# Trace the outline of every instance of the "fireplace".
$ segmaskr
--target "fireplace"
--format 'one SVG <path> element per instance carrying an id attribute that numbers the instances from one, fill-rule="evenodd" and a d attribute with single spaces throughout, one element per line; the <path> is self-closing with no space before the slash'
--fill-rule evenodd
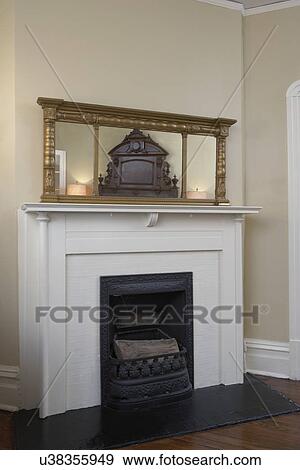
<path id="1" fill-rule="evenodd" d="M 101 369 L 101 389 L 102 405 L 123 409 L 133 406 L 159 404 L 185 398 L 191 394 L 194 382 L 193 347 L 193 310 L 192 273 L 188 272 L 173 273 L 111 276 L 101 276 L 100 281 L 100 347 Z"/>
<path id="2" fill-rule="evenodd" d="M 252 207 L 136 204 L 23 204 L 19 212 L 20 248 L 20 287 L 21 389 L 24 408 L 30 410 L 40 403 L 40 416 L 43 418 L 71 410 L 109 404 L 108 379 L 110 346 L 116 327 L 101 325 L 101 352 L 100 347 L 100 327 L 98 319 L 100 280 L 103 288 L 102 305 L 117 302 L 118 290 L 125 289 L 121 294 L 140 296 L 138 302 L 143 303 L 141 296 L 158 294 L 165 299 L 166 303 L 184 305 L 184 291 L 187 304 L 194 304 L 194 322 L 172 330 L 172 324 L 164 325 L 168 336 L 177 338 L 177 342 L 186 349 L 187 367 L 193 394 L 199 389 L 220 384 L 229 385 L 243 383 L 243 323 L 236 320 L 235 306 L 242 306 L 242 227 L 244 214 L 256 214 L 260 209 Z M 59 305 L 72 308 L 72 319 L 67 322 L 53 322 L 51 314 Z M 219 313 L 221 321 L 216 322 L 210 313 L 214 306 L 233 305 L 233 309 Z M 34 313 L 40 305 L 50 305 L 50 311 L 37 323 Z M 195 320 L 196 305 L 205 308 L 208 314 Z M 141 276 L 142 284 L 137 277 L 121 278 L 131 273 Z M 147 280 L 142 275 L 160 272 L 160 276 L 153 275 Z M 192 298 L 191 273 L 193 275 L 193 303 Z M 166 300 L 167 295 L 173 296 L 173 301 Z M 99 374 L 100 364 L 104 369 Z"/>

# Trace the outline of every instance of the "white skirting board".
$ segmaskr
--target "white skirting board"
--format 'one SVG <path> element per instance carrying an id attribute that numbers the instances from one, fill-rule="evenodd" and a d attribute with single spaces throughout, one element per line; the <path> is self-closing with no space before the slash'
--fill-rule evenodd
<path id="1" fill-rule="evenodd" d="M 20 407 L 20 397 L 19 374 L 19 368 L 15 366 L 10 366 L 0 365 L 0 410 L 4 410 L 13 412 L 18 410 Z"/>
<path id="2" fill-rule="evenodd" d="M 289 343 L 264 340 L 258 339 L 246 338 L 244 342 L 245 346 L 245 370 L 251 373 L 275 377 L 282 378 L 289 378 L 290 374 L 289 372 L 290 364 L 290 350 Z"/>

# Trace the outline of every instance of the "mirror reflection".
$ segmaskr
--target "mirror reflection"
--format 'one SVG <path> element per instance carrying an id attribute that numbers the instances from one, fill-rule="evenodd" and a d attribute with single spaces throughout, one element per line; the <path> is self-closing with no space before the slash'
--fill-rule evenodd
<path id="1" fill-rule="evenodd" d="M 72 195 L 92 195 L 93 179 L 94 142 L 94 132 L 93 127 L 85 124 L 80 124 L 64 122 L 56 122 L 56 150 L 55 154 L 56 172 L 56 182 L 59 186 L 58 193 Z"/>
<path id="2" fill-rule="evenodd" d="M 215 187 L 216 152 L 216 138 L 208 136 L 187 135 L 187 156 L 186 171 L 182 171 L 183 161 L 183 153 L 182 135 L 177 133 L 101 126 L 97 128 L 83 124 L 63 122 L 56 122 L 55 183 L 56 193 L 77 196 L 99 195 L 105 197 L 141 197 L 164 198 L 214 199 Z M 183 183 L 187 191 L 183 195 Z"/>
<path id="3" fill-rule="evenodd" d="M 216 160 L 216 137 L 195 135 L 188 135 L 187 142 L 187 192 L 186 197 L 190 199 L 214 199 L 215 195 L 215 182 Z"/>

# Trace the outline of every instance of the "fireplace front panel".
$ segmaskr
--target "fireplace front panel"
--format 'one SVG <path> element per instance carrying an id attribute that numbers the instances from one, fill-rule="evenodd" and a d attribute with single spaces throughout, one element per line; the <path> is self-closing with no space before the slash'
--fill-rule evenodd
<path id="1" fill-rule="evenodd" d="M 100 328 L 101 388 L 102 404 L 106 406 L 117 402 L 113 397 L 116 392 L 119 396 L 128 395 L 129 402 L 135 402 L 133 393 L 137 393 L 140 402 L 149 403 L 156 400 L 150 397 L 156 393 L 155 389 L 162 391 L 166 399 L 173 399 L 182 395 L 194 386 L 193 344 L 193 277 L 191 272 L 111 276 L 100 276 Z M 179 355 L 163 357 L 150 364 L 151 371 L 153 365 L 161 369 L 153 383 L 153 373 L 149 378 L 149 361 L 135 361 L 119 364 L 116 359 L 112 359 L 113 351 L 112 345 L 115 337 L 131 339 L 147 339 L 152 338 L 153 333 L 169 338 L 175 338 L 180 346 Z M 132 380 L 120 382 L 120 373 L 127 368 L 132 373 L 138 369 L 136 381 Z M 145 400 L 141 399 L 141 390 L 145 390 Z M 167 374 L 166 370 L 173 370 Z M 141 379 L 145 374 L 145 380 Z"/>

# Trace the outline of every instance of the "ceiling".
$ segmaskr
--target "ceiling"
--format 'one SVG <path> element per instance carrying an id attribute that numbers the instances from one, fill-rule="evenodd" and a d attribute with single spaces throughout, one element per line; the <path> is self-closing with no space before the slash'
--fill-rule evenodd
<path id="1" fill-rule="evenodd" d="M 261 6 L 269 5 L 285 1 L 289 1 L 287 0 L 229 0 L 235 3 L 243 4 L 245 8 L 246 9 L 253 8 Z"/>

